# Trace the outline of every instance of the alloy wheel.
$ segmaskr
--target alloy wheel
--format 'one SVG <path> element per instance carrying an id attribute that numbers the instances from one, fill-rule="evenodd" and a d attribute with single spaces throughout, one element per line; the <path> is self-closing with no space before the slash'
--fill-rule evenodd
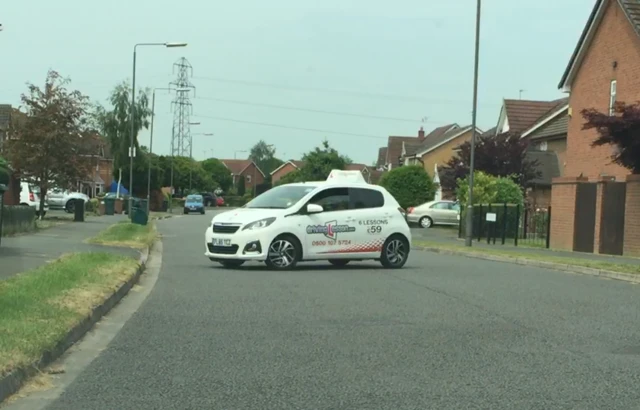
<path id="1" fill-rule="evenodd" d="M 295 247 L 292 243 L 285 239 L 276 239 L 270 246 L 268 256 L 270 262 L 277 268 L 284 268 L 288 267 L 295 261 L 296 257 L 296 251 Z"/>
<path id="2" fill-rule="evenodd" d="M 400 265 L 404 262 L 407 255 L 407 250 L 405 247 L 405 243 L 399 239 L 394 239 L 389 241 L 385 249 L 386 258 L 391 265 Z"/>

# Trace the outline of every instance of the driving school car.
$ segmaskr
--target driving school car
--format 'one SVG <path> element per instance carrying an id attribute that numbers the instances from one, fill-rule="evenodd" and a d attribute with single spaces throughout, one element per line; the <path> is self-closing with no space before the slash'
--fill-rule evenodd
<path id="1" fill-rule="evenodd" d="M 212 261 L 221 263 L 225 267 L 237 267 L 248 261 L 264 261 L 269 268 L 282 270 L 291 269 L 302 261 L 327 260 L 334 265 L 343 266 L 354 260 L 379 260 L 385 268 L 402 268 L 406 262 L 410 251 L 411 235 L 404 211 L 393 197 L 383 187 L 368 184 L 359 171 L 333 170 L 326 181 L 287 184 L 275 187 L 258 196 L 241 208 L 215 215 L 205 233 L 205 255 Z"/>

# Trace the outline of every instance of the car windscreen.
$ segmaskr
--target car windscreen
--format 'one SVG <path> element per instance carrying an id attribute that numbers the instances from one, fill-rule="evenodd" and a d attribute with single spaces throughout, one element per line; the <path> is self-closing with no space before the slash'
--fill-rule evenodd
<path id="1" fill-rule="evenodd" d="M 286 209 L 292 206 L 305 196 L 316 188 L 316 186 L 306 185 L 281 185 L 271 189 L 258 196 L 244 206 L 248 208 Z"/>
<path id="2" fill-rule="evenodd" d="M 203 200 L 203 198 L 198 196 L 189 196 L 188 198 L 187 196 L 186 202 L 193 203 L 201 203 Z"/>

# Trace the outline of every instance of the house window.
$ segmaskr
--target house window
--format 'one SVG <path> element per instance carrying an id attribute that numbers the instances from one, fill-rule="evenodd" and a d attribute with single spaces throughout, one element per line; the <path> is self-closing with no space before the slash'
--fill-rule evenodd
<path id="1" fill-rule="evenodd" d="M 610 116 L 614 115 L 614 107 L 616 102 L 617 88 L 617 82 L 616 80 L 612 80 L 610 84 L 610 93 L 609 110 L 609 114 Z"/>
<path id="2" fill-rule="evenodd" d="M 545 141 L 543 141 L 538 144 L 538 150 L 541 151 L 547 151 L 548 147 L 547 142 Z"/>
<path id="3" fill-rule="evenodd" d="M 251 183 L 252 181 L 252 177 L 251 175 L 247 175 L 246 177 L 247 183 Z"/>

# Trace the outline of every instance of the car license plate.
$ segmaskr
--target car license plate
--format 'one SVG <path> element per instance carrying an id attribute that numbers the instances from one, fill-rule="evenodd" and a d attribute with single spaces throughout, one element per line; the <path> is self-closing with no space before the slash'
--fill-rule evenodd
<path id="1" fill-rule="evenodd" d="M 231 239 L 217 238 L 213 238 L 212 241 L 213 246 L 221 246 L 230 247 L 231 245 Z"/>

